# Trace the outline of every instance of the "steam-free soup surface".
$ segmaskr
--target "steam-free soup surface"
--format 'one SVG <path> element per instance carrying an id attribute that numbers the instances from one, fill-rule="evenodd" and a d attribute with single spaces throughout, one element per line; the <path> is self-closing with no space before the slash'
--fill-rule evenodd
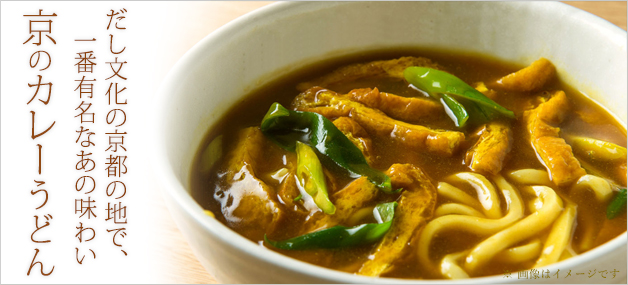
<path id="1" fill-rule="evenodd" d="M 285 77 L 261 87 L 237 104 L 208 132 L 195 160 L 191 178 L 192 194 L 199 204 L 213 213 L 216 219 L 261 246 L 300 260 L 341 271 L 373 276 L 426 279 L 459 278 L 503 274 L 562 260 L 595 248 L 626 231 L 626 212 L 623 208 L 614 219 L 607 218 L 607 208 L 620 189 L 626 187 L 626 158 L 603 158 L 573 138 L 594 139 L 626 148 L 626 130 L 612 115 L 577 91 L 560 82 L 557 75 L 548 75 L 545 83 L 531 91 L 507 86 L 504 77 L 525 67 L 506 63 L 483 56 L 410 50 L 397 50 L 361 54 L 326 61 L 303 68 Z M 322 159 L 329 199 L 336 205 L 336 213 L 329 215 L 322 212 L 298 184 L 295 172 L 297 154 L 282 148 L 258 129 L 262 119 L 274 101 L 291 110 L 318 112 L 332 121 L 346 117 L 334 124 L 357 124 L 360 128 L 347 131 L 358 145 L 366 139 L 371 142 L 360 146 L 370 166 L 391 176 L 394 186 L 400 185 L 401 177 L 412 177 L 401 193 L 368 192 L 374 197 L 364 198 L 369 181 L 359 181 L 342 169 Z M 329 80 L 329 74 L 340 68 L 377 61 L 395 60 L 405 56 L 429 59 L 429 66 L 451 73 L 482 92 L 501 106 L 514 112 L 514 119 L 499 115 L 488 122 L 471 118 L 463 128 L 457 127 L 439 100 L 428 96 L 402 78 L 384 72 L 351 77 L 350 68 L 343 71 L 341 80 Z M 281 250 L 264 241 L 264 235 L 273 240 L 284 240 L 336 225 L 348 227 L 366 223 L 376 223 L 371 211 L 376 204 L 398 201 L 394 223 L 387 235 L 393 235 L 368 244 L 329 249 Z M 465 259 L 481 243 L 502 232 L 523 231 L 533 234 L 503 248 L 478 265 L 470 264 Z M 435 219 L 479 218 L 483 221 L 507 219 L 516 206 L 509 195 L 520 196 L 521 216 L 492 231 L 472 230 L 458 226 L 437 229 Z M 428 145 L 412 138 L 408 132 L 396 132 L 402 127 L 400 122 L 450 134 L 461 134 L 462 139 L 448 138 L 446 147 Z M 394 99 L 415 97 L 429 102 L 424 112 L 409 113 L 406 107 L 380 105 L 357 98 L 359 94 L 372 96 L 389 94 Z M 542 114 L 542 105 L 558 103 L 560 90 L 565 93 L 566 110 L 552 110 L 565 113 L 556 120 L 541 120 L 556 113 Z M 554 212 L 547 225 L 519 223 L 538 211 L 550 211 L 551 203 L 556 203 Z M 572 155 L 575 162 L 567 174 L 558 173 L 566 168 L 548 166 L 547 160 Z M 471 177 L 479 177 L 495 189 L 492 197 L 479 196 Z M 396 128 L 392 131 L 371 122 L 367 115 L 373 109 Z M 563 234 L 562 251 L 549 257 L 541 252 Z M 447 187 L 452 187 L 474 198 L 471 202 L 443 194 Z M 462 275 L 440 271 L 443 262 L 449 262 L 463 271 Z M 355 103 L 349 113 L 320 111 L 324 103 L 338 110 Z M 529 252 L 509 259 L 504 252 L 518 247 Z M 357 189 L 348 200 L 341 191 L 349 187 Z M 342 199 L 360 207 L 348 210 L 342 208 Z M 208 145 L 214 145 L 212 164 L 208 166 Z M 556 128 L 557 136 L 547 135 L 546 122 L 552 128 Z M 483 199 L 491 199 L 498 208 L 488 209 Z M 482 139 L 495 140 L 491 146 L 478 144 Z M 538 117 L 542 126 L 536 129 L 531 122 Z M 423 199 L 411 210 L 411 199 Z M 405 212 L 406 216 L 407 228 L 399 224 Z M 504 182 L 512 188 L 517 193 L 505 191 Z M 611 192 L 604 194 L 600 187 L 605 188 L 606 182 Z M 405 239 L 401 247 L 395 243 L 397 238 Z M 586 184 L 587 178 L 601 183 Z M 549 201 L 554 192 L 558 202 Z M 352 92 L 356 95 L 352 99 L 344 95 Z M 455 207 L 472 210 L 446 210 Z M 487 136 L 494 131 L 497 138 Z M 391 252 L 391 256 L 384 256 L 384 251 Z M 426 141 L 443 135 L 439 133 Z M 237 173 L 248 167 L 252 170 Z"/>

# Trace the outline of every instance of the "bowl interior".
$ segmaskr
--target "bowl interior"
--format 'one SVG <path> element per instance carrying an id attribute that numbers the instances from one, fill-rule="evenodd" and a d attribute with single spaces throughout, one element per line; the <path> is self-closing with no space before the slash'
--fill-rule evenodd
<path id="1" fill-rule="evenodd" d="M 627 70 L 626 33 L 604 20 L 566 5 L 553 2 L 306 2 L 275 4 L 245 16 L 219 29 L 207 37 L 186 54 L 169 74 L 158 97 L 157 156 L 164 158 L 156 162 L 163 176 L 167 193 L 196 216 L 203 212 L 186 192 L 189 187 L 189 174 L 193 157 L 208 130 L 227 110 L 256 88 L 297 68 L 323 59 L 370 50 L 398 47 L 436 48 L 478 53 L 513 62 L 526 64 L 542 56 L 550 59 L 557 67 L 561 78 L 604 106 L 625 125 L 626 119 Z M 207 223 L 208 233 L 229 230 L 219 223 Z M 243 238 L 233 243 L 249 242 Z"/>

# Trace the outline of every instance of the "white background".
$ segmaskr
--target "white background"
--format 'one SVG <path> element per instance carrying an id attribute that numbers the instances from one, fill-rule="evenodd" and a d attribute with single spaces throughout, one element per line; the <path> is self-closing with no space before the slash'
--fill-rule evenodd
<path id="1" fill-rule="evenodd" d="M 2 150 L 1 209 L 1 283 L 144 283 L 165 282 L 173 264 L 166 246 L 171 238 L 163 228 L 167 214 L 158 200 L 161 195 L 149 166 L 150 153 L 144 151 L 151 142 L 147 133 L 153 117 L 152 100 L 161 81 L 172 65 L 195 43 L 216 27 L 200 27 L 208 15 L 221 18 L 210 10 L 219 3 L 119 2 L 2 2 L 1 61 L 1 146 Z M 110 179 L 106 177 L 105 150 L 108 145 L 105 133 L 114 130 L 103 122 L 107 112 L 114 107 L 107 105 L 106 92 L 110 82 L 104 80 L 113 73 L 106 62 L 116 58 L 109 50 L 109 33 L 114 34 L 114 46 L 127 48 L 118 58 L 128 62 L 120 72 L 129 79 L 119 86 L 128 88 L 122 94 L 129 104 L 122 107 L 127 114 L 127 123 L 118 130 L 127 132 L 125 139 L 128 173 L 121 178 L 127 185 L 127 195 L 120 200 L 127 206 L 127 236 L 121 240 L 128 257 L 112 244 L 111 235 L 105 229 L 118 227 L 105 221 L 107 202 L 117 202 L 103 194 Z M 77 73 L 77 52 L 94 51 L 97 64 L 92 75 L 96 78 L 92 109 L 96 115 L 96 125 L 85 125 L 97 134 L 91 137 L 97 146 L 89 148 L 97 162 L 95 171 L 90 172 L 97 182 L 97 189 L 88 196 L 74 190 L 76 179 L 85 174 L 75 169 L 76 155 L 82 149 L 75 141 L 80 124 L 75 109 L 80 103 L 75 81 L 85 75 Z M 27 14 L 37 14 L 40 8 L 44 14 L 54 13 L 51 36 L 57 41 L 55 46 L 45 37 L 41 46 L 22 43 L 29 38 Z M 51 101 L 46 107 L 35 99 L 30 105 L 26 104 L 35 91 L 26 84 L 36 83 L 38 74 L 43 76 L 43 82 L 54 83 Z M 75 199 L 87 196 L 96 200 L 96 219 L 79 218 L 74 212 Z M 46 50 L 52 57 L 51 68 L 40 72 L 29 67 L 29 58 L 36 50 Z M 34 215 L 40 215 L 40 224 L 48 214 L 52 215 L 51 225 L 37 233 L 36 237 L 52 240 L 46 244 L 35 244 L 29 238 L 35 227 Z M 96 239 L 80 245 L 75 236 L 79 221 L 96 229 Z M 128 11 L 120 23 L 126 30 L 107 30 L 110 9 L 117 11 L 123 7 Z M 36 130 L 56 120 L 52 130 L 35 141 L 31 139 L 31 110 L 36 112 Z M 26 276 L 36 248 L 41 249 L 36 259 L 43 262 L 46 271 L 55 266 L 53 275 L 42 277 L 37 266 Z M 48 191 L 49 200 L 43 208 L 36 210 L 43 198 L 31 195 L 29 191 L 43 188 Z M 43 145 L 43 175 L 37 175 L 37 143 Z M 76 262 L 76 246 L 86 258 L 81 266 Z M 33 179 L 43 180 L 47 183 L 37 189 Z M 97 42 L 74 42 L 85 38 L 96 38 Z M 96 251 L 95 261 L 87 249 Z"/>
<path id="2" fill-rule="evenodd" d="M 139 283 L 212 281 L 211 276 L 204 273 L 175 228 L 163 204 L 156 180 L 152 175 L 148 163 L 151 154 L 143 151 L 151 143 L 146 131 L 154 115 L 151 106 L 153 97 L 167 71 L 193 45 L 210 32 L 241 14 L 267 3 L 178 2 L 14 2 L 1 3 L 1 154 L 1 269 L 0 278 L 2 283 Z M 126 125 L 119 129 L 129 133 L 126 139 L 129 173 L 122 179 L 128 185 L 128 193 L 123 199 L 128 208 L 128 235 L 122 243 L 129 254 L 126 258 L 113 246 L 106 232 L 106 197 L 103 193 L 106 186 L 104 163 L 107 128 L 102 122 L 107 110 L 105 93 L 108 83 L 103 79 L 111 75 L 106 62 L 114 58 L 108 50 L 107 12 L 126 7 L 125 32 L 115 32 L 115 40 L 128 48 L 119 58 L 128 61 L 122 72 L 128 77 L 125 94 L 130 104 L 124 107 L 129 117 Z M 82 266 L 75 261 L 75 247 L 80 245 L 74 236 L 79 219 L 74 213 L 74 200 L 82 195 L 74 190 L 74 183 L 81 173 L 74 169 L 76 154 L 81 149 L 74 141 L 79 122 L 74 118 L 76 106 L 80 103 L 76 91 L 76 52 L 94 50 L 97 58 L 94 77 L 98 79 L 93 101 L 99 123 L 94 126 L 96 147 L 94 152 L 98 159 L 97 169 L 90 173 L 99 173 L 98 188 L 92 193 L 97 202 L 97 218 L 91 225 L 98 231 L 96 239 L 89 243 L 97 254 L 97 260 L 91 260 L 88 253 Z M 38 257 L 47 266 L 56 265 L 52 276 L 43 278 L 37 274 L 26 276 L 36 245 L 30 241 L 30 234 L 34 231 L 34 214 L 54 216 L 51 226 L 37 233 L 53 242 L 39 247 L 42 251 Z M 46 14 L 55 12 L 52 35 L 58 44 L 53 46 L 45 39 L 41 48 L 23 43 L 28 37 L 28 20 L 23 14 L 36 14 L 40 8 Z M 26 84 L 36 82 L 37 74 L 54 83 L 52 100 L 47 107 L 35 102 L 25 105 L 34 92 Z M 573 2 L 569 4 L 615 17 L 611 21 L 625 29 L 625 5 L 622 13 L 610 13 L 615 5 Z M 54 57 L 50 69 L 40 73 L 28 67 L 29 56 L 36 50 L 46 50 Z M 52 131 L 35 141 L 30 139 L 30 110 L 36 111 L 38 122 L 57 122 Z M 40 201 L 29 193 L 36 187 L 32 179 L 45 180 L 50 196 L 47 206 L 35 212 Z M 44 144 L 43 175 L 37 175 L 36 143 Z M 97 38 L 97 43 L 76 43 L 74 38 Z"/>

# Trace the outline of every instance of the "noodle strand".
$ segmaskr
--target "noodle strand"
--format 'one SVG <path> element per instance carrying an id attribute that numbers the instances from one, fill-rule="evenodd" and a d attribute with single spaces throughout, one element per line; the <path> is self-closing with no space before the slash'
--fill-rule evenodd
<path id="1" fill-rule="evenodd" d="M 563 209 L 563 205 L 562 201 L 552 189 L 546 186 L 531 186 L 530 188 L 534 191 L 537 197 L 543 201 L 542 208 L 512 225 L 506 229 L 492 236 L 478 244 L 467 257 L 465 263 L 465 268 L 467 272 L 473 272 L 493 258 L 496 254 L 510 246 L 537 234 L 553 222 Z"/>

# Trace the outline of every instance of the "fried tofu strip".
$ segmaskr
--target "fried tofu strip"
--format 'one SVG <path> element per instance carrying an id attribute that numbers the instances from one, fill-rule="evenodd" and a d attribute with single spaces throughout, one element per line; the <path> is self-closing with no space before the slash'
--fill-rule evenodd
<path id="1" fill-rule="evenodd" d="M 495 100 L 497 97 L 497 93 L 495 90 L 491 89 L 488 88 L 484 83 L 485 82 L 476 82 L 473 86 L 474 88 L 489 98 L 493 100 Z"/>
<path id="2" fill-rule="evenodd" d="M 294 171 L 289 171 L 279 186 L 277 192 L 277 194 L 281 202 L 289 209 L 293 209 L 294 211 L 298 211 L 298 206 L 297 208 L 294 200 L 301 194 L 297 186 L 296 177 Z"/>
<path id="3" fill-rule="evenodd" d="M 284 216 L 283 210 L 279 207 L 274 189 L 256 177 L 256 164 L 263 163 L 263 153 L 270 151 L 279 151 L 277 146 L 271 145 L 258 127 L 251 127 L 240 131 L 237 145 L 227 158 L 226 163 L 226 172 L 224 183 L 230 186 L 224 190 L 224 198 L 220 199 L 223 214 L 228 223 L 235 228 L 242 231 L 246 237 L 261 237 L 264 233 L 273 231 L 275 226 Z"/>
<path id="4" fill-rule="evenodd" d="M 415 66 L 427 67 L 437 69 L 444 69 L 440 66 L 429 59 L 421 57 L 402 57 L 398 59 L 374 61 L 366 63 L 354 64 L 339 68 L 330 73 L 311 81 L 298 84 L 297 89 L 302 92 L 314 86 L 328 87 L 333 84 L 355 80 L 360 78 L 382 76 L 392 77 L 402 79 L 404 78 L 403 73 L 406 67 Z"/>
<path id="5" fill-rule="evenodd" d="M 437 198 L 437 192 L 436 188 L 427 175 L 419 168 L 409 164 L 394 164 L 386 173 L 391 177 L 393 188 L 403 188 L 404 190 L 398 201 L 398 205 L 392 225 L 390 229 L 358 272 L 358 274 L 370 276 L 378 276 L 383 273 L 391 267 L 395 261 L 401 259 L 408 251 L 408 245 L 412 238 L 425 226 L 426 222 L 433 214 Z"/>
<path id="6" fill-rule="evenodd" d="M 379 191 L 376 186 L 365 177 L 360 177 L 352 182 L 343 189 L 335 193 L 331 197 L 332 201 L 336 207 L 336 211 L 333 215 L 329 215 L 319 212 L 312 216 L 309 221 L 305 223 L 303 233 L 307 233 L 327 228 L 343 223 L 358 210 L 366 206 L 375 199 Z"/>
<path id="7" fill-rule="evenodd" d="M 315 112 L 329 118 L 346 117 L 350 117 L 363 127 L 369 134 L 380 136 L 388 136 L 392 139 L 416 149 L 424 149 L 431 153 L 444 156 L 451 156 L 458 148 L 460 144 L 465 138 L 464 134 L 460 132 L 443 130 L 433 130 L 423 126 L 410 124 L 392 119 L 377 109 L 367 107 L 360 103 L 348 100 L 343 96 L 331 91 L 317 87 L 314 87 L 298 95 L 293 101 L 292 106 L 297 110 Z"/>
<path id="8" fill-rule="evenodd" d="M 539 90 L 551 79 L 555 76 L 556 70 L 552 63 L 548 60 L 544 58 L 540 58 L 527 67 L 503 77 L 497 81 L 498 85 L 507 90 L 514 91 L 520 91 L 525 92 Z"/>
<path id="9" fill-rule="evenodd" d="M 358 147 L 365 157 L 368 163 L 371 165 L 373 157 L 372 142 L 367 132 L 356 122 L 352 119 L 348 117 L 341 117 L 333 121 L 333 124 L 357 147 Z"/>
<path id="10" fill-rule="evenodd" d="M 553 182 L 560 186 L 570 184 L 586 174 L 585 170 L 581 166 L 579 162 L 574 156 L 571 147 L 559 135 L 560 129 L 556 126 L 563 121 L 569 108 L 567 97 L 563 91 L 556 91 L 551 98 L 534 109 L 525 112 L 524 117 L 525 123 L 530 136 L 531 145 L 544 165 L 547 169 Z"/>
<path id="11" fill-rule="evenodd" d="M 358 102 L 368 107 L 380 110 L 389 116 L 395 119 L 410 122 L 425 119 L 436 119 L 445 114 L 443 105 L 437 101 L 423 98 L 411 97 L 404 97 L 388 93 L 381 92 L 376 88 L 373 89 L 367 88 L 355 89 L 349 92 L 345 97 L 352 101 Z"/>
<path id="12" fill-rule="evenodd" d="M 500 172 L 503 166 L 503 162 L 506 156 L 511 150 L 513 138 L 511 129 L 503 123 L 497 122 L 491 122 L 484 126 L 484 127 L 480 132 L 480 137 L 476 144 L 466 153 L 465 162 L 469 168 L 476 172 L 491 174 L 495 175 Z"/>

